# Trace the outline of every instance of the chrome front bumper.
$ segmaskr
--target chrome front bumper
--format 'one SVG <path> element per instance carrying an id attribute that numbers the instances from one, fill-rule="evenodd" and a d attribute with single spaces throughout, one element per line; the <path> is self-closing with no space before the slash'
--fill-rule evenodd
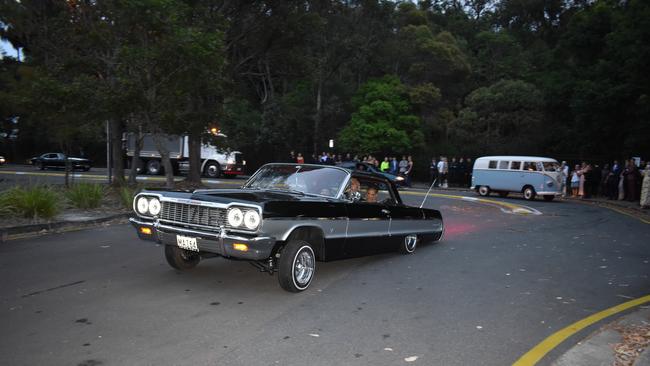
<path id="1" fill-rule="evenodd" d="M 251 260 L 262 260 L 270 257 L 276 242 L 275 238 L 269 237 L 247 237 L 227 234 L 225 231 L 215 232 L 211 232 L 167 225 L 156 221 L 145 221 L 134 218 L 129 218 L 130 223 L 135 227 L 139 238 L 143 240 L 153 241 L 167 245 L 177 245 L 177 235 L 181 235 L 196 238 L 199 251 L 213 253 L 226 257 L 230 257 Z M 248 251 L 234 250 L 233 244 L 246 244 Z M 152 231 L 149 235 L 142 232 L 142 228 L 148 228 Z"/>

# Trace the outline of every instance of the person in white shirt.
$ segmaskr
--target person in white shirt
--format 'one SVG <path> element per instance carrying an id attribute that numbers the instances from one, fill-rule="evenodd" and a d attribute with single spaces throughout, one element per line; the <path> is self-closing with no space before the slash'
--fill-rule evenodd
<path id="1" fill-rule="evenodd" d="M 448 173 L 448 169 L 447 158 L 445 157 L 441 157 L 439 162 L 438 163 L 438 170 L 440 178 L 441 187 L 444 188 L 448 188 L 448 183 L 447 179 Z"/>

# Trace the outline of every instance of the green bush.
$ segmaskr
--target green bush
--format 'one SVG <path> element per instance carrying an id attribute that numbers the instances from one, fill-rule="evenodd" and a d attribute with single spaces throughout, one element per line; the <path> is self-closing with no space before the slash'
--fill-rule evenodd
<path id="1" fill-rule="evenodd" d="M 79 183 L 70 187 L 65 193 L 65 195 L 68 200 L 74 207 L 82 209 L 95 208 L 99 207 L 104 196 L 104 186 L 97 184 L 83 183 Z"/>
<path id="2" fill-rule="evenodd" d="M 3 192 L 0 196 L 0 214 L 16 214 L 24 217 L 36 219 L 41 218 L 49 219 L 55 216 L 60 210 L 61 197 L 53 190 L 44 186 L 35 186 L 24 189 L 20 187 L 16 187 Z"/>
<path id="3" fill-rule="evenodd" d="M 139 189 L 137 188 L 132 188 L 127 186 L 123 186 L 118 189 L 120 190 L 119 191 L 120 199 L 124 207 L 128 209 L 132 209 L 134 196 L 138 193 Z"/>

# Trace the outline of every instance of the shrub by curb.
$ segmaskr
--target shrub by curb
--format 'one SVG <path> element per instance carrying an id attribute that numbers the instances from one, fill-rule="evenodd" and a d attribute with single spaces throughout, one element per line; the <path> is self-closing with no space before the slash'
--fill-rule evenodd
<path id="1" fill-rule="evenodd" d="M 13 237 L 20 235 L 35 234 L 43 231 L 48 232 L 65 228 L 75 227 L 82 228 L 93 226 L 102 223 L 117 219 L 130 217 L 130 213 L 121 213 L 81 222 L 75 221 L 60 221 L 41 224 L 34 224 L 17 226 L 0 229 L 0 242 L 5 242 L 14 239 Z"/>

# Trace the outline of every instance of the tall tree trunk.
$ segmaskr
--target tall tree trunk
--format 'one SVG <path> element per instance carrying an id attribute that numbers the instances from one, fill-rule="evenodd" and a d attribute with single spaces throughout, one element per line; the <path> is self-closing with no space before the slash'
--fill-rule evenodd
<path id="1" fill-rule="evenodd" d="M 134 153 L 131 162 L 131 167 L 129 176 L 128 180 L 129 184 L 133 185 L 137 184 L 137 178 L 138 170 L 141 165 L 141 160 L 139 156 L 142 148 L 143 142 L 143 137 L 141 125 L 138 128 L 138 132 L 134 133 L 135 137 L 134 146 Z"/>
<path id="2" fill-rule="evenodd" d="M 188 136 L 189 171 L 187 178 L 187 182 L 193 185 L 199 186 L 201 183 L 201 133 L 193 132 L 191 131 Z"/>
<path id="3" fill-rule="evenodd" d="M 163 164 L 164 172 L 165 170 L 166 183 L 165 187 L 169 189 L 174 189 L 174 174 L 169 152 L 166 147 L 162 139 L 162 135 L 158 133 L 153 133 L 152 137 L 157 148 L 161 156 L 161 160 Z"/>
<path id="4" fill-rule="evenodd" d="M 320 137 L 319 131 L 322 119 L 322 92 L 323 82 L 321 77 L 319 77 L 317 88 L 316 105 L 316 112 L 314 118 L 314 122 L 313 145 L 313 151 L 316 155 L 319 153 L 318 148 L 319 144 L 318 144 Z"/>
<path id="5" fill-rule="evenodd" d="M 125 184 L 124 173 L 124 155 L 122 143 L 122 137 L 124 130 L 124 122 L 120 119 L 112 119 L 109 123 L 110 127 L 111 141 L 113 176 L 113 186 L 121 186 Z"/>

